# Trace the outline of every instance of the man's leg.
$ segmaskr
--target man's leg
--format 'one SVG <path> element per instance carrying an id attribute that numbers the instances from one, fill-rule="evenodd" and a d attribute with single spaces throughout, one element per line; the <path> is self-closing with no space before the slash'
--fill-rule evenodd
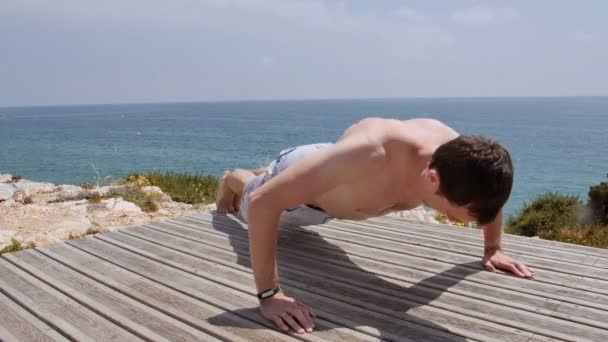
<path id="1" fill-rule="evenodd" d="M 266 172 L 267 171 L 267 167 L 260 167 L 260 168 L 253 170 L 249 170 L 257 176 Z"/>
<path id="2" fill-rule="evenodd" d="M 231 172 L 226 171 L 222 177 L 221 177 L 216 198 L 217 211 L 221 213 L 230 213 L 240 211 L 240 203 L 245 185 L 254 177 L 265 172 L 267 168 L 258 168 L 260 169 L 252 170 L 236 169 Z"/>

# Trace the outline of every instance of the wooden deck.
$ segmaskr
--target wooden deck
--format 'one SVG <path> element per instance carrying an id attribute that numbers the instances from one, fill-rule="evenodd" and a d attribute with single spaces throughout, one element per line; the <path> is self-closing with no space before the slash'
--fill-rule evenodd
<path id="1" fill-rule="evenodd" d="M 535 269 L 537 276 L 533 281 L 481 270 L 482 237 L 480 231 L 440 225 L 416 224 L 388 217 L 355 222 L 334 220 L 323 225 L 300 227 L 283 222 L 279 244 L 281 284 L 285 291 L 312 306 L 318 314 L 315 332 L 303 335 L 278 333 L 259 315 L 248 254 L 247 233 L 242 223 L 231 216 L 200 214 L 4 255 L 0 259 L 0 340 L 5 341 L 110 341 L 146 340 L 151 341 L 288 341 L 295 340 L 318 341 L 441 341 L 488 340 L 497 341 L 608 341 L 608 251 L 516 236 L 504 236 L 506 250 Z"/>

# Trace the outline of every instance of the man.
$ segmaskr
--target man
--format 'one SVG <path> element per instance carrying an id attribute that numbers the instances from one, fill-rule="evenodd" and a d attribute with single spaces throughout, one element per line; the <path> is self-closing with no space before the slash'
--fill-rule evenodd
<path id="1" fill-rule="evenodd" d="M 286 150 L 269 167 L 251 171 L 235 170 L 224 175 L 220 182 L 217 201 L 218 212 L 240 211 L 242 217 L 248 222 L 251 260 L 262 315 L 284 331 L 310 332 L 314 326 L 312 310 L 301 302 L 282 293 L 279 288 L 276 251 L 279 217 L 284 210 L 304 205 L 323 211 L 329 217 L 348 219 L 361 219 L 384 215 L 392 211 L 412 209 L 423 204 L 461 222 L 476 221 L 484 231 L 484 265 L 487 270 L 503 269 L 522 277 L 532 278 L 533 272 L 524 265 L 503 254 L 500 247 L 502 218 L 502 208 L 510 195 L 513 179 L 513 168 L 509 153 L 497 143 L 478 136 L 462 136 L 439 121 L 430 119 L 415 119 L 404 121 L 375 118 L 367 118 L 348 128 L 335 144 L 307 145 Z"/>

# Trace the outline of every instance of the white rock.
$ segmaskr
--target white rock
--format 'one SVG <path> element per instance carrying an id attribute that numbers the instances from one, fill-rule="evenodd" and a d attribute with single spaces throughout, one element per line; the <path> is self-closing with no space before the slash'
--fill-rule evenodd
<path id="1" fill-rule="evenodd" d="M 17 182 L 13 183 L 17 190 L 23 191 L 26 196 L 29 196 L 33 194 L 40 193 L 44 193 L 53 192 L 56 188 L 55 184 L 49 183 L 34 182 L 27 180 L 22 179 Z"/>
<path id="2" fill-rule="evenodd" d="M 15 230 L 0 230 L 0 249 L 2 249 L 7 246 L 11 244 L 16 232 Z"/>
<path id="3" fill-rule="evenodd" d="M 166 216 L 170 215 L 170 211 L 166 209 L 162 208 L 158 209 L 155 213 L 156 215 L 161 216 Z"/>
<path id="4" fill-rule="evenodd" d="M 141 213 L 142 211 L 138 206 L 131 202 L 125 201 L 120 197 L 117 198 L 113 198 L 101 201 L 104 205 L 106 210 L 107 209 L 114 212 L 122 212 Z"/>
<path id="5" fill-rule="evenodd" d="M 101 196 L 105 196 L 111 193 L 116 195 L 119 196 L 126 193 L 127 191 L 126 186 L 103 186 L 105 187 L 96 188 L 91 190 L 90 189 L 91 193 L 98 194 Z"/>
<path id="6" fill-rule="evenodd" d="M 12 184 L 0 184 L 0 201 L 4 201 L 12 198 L 13 195 L 16 189 L 15 188 Z"/>
<path id="7" fill-rule="evenodd" d="M 212 211 L 217 209 L 216 205 L 217 204 L 214 203 L 206 205 L 201 208 L 203 212 L 204 211 Z"/>
<path id="8" fill-rule="evenodd" d="M 434 212 L 426 210 L 423 206 L 421 206 L 410 210 L 407 210 L 396 212 L 389 214 L 390 216 L 397 217 L 407 220 L 422 222 L 429 223 L 439 223 L 434 217 Z"/>
<path id="9" fill-rule="evenodd" d="M 12 180 L 12 175 L 8 174 L 0 174 L 0 183 L 4 183 L 8 182 Z"/>
<path id="10" fill-rule="evenodd" d="M 0 208 L 7 208 L 15 206 L 15 202 L 16 203 L 12 198 L 4 201 L 2 201 L 0 203 Z"/>
<path id="11" fill-rule="evenodd" d="M 84 190 L 82 187 L 74 185 L 66 184 L 62 185 L 58 185 L 56 190 L 60 192 L 67 193 L 78 193 L 83 191 Z"/>
<path id="12" fill-rule="evenodd" d="M 56 190 L 58 191 L 57 198 L 61 201 L 78 200 L 86 196 L 85 190 L 79 186 L 71 185 L 59 185 Z"/>
<path id="13" fill-rule="evenodd" d="M 25 192 L 21 190 L 14 191 L 12 199 L 16 202 L 23 203 L 25 202 L 25 198 L 27 197 Z"/>
<path id="14" fill-rule="evenodd" d="M 164 193 L 163 192 L 159 187 L 155 186 L 147 186 L 142 188 L 143 191 L 150 194 L 150 193 L 155 194 L 159 194 L 161 195 L 160 200 L 162 202 L 169 202 L 172 200 L 170 196 Z"/>
<path id="15" fill-rule="evenodd" d="M 53 232 L 53 237 L 60 240 L 68 240 L 78 238 L 84 236 L 87 230 L 88 229 L 80 228 L 61 228 Z"/>
<path id="16" fill-rule="evenodd" d="M 67 240 L 71 238 L 77 238 L 85 234 L 85 233 L 91 225 L 91 223 L 89 219 L 85 217 L 71 217 L 73 218 L 66 219 L 62 221 L 49 226 L 47 230 L 51 232 L 53 237 L 59 240 Z"/>
<path id="17" fill-rule="evenodd" d="M 83 189 L 82 187 L 75 185 L 67 184 L 57 185 L 57 190 L 62 191 L 82 191 Z"/>
<path id="18" fill-rule="evenodd" d="M 54 243 L 61 242 L 61 240 L 57 238 L 50 233 L 46 232 L 47 233 L 39 233 L 29 236 L 25 237 L 22 244 L 25 248 L 30 248 L 50 244 Z"/>
<path id="19" fill-rule="evenodd" d="M 155 186 L 147 186 L 142 188 L 143 191 L 151 193 L 163 193 L 161 189 L 159 187 Z"/>

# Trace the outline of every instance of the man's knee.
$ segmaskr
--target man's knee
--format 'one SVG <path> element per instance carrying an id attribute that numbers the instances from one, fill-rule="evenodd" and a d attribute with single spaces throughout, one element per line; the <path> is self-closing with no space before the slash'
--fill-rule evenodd
<path id="1" fill-rule="evenodd" d="M 243 191 L 245 186 L 249 181 L 255 177 L 255 174 L 248 170 L 240 169 L 236 169 L 232 171 L 228 177 L 228 183 L 232 191 L 236 193 L 237 195 L 241 195 Z"/>

